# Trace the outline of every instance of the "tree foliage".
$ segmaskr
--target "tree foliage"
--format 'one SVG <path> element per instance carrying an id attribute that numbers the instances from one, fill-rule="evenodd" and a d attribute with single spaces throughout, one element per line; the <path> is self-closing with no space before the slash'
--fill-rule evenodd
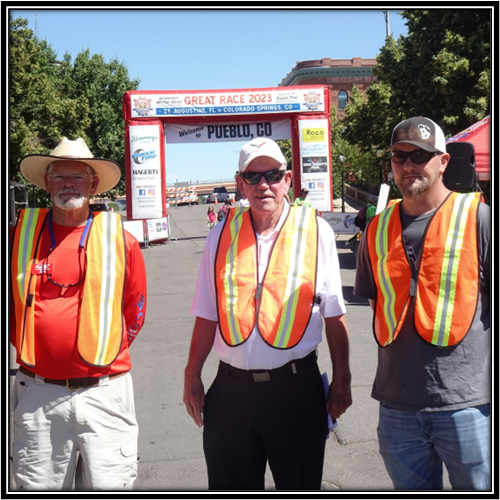
<path id="1" fill-rule="evenodd" d="M 10 153 L 9 160 L 10 178 L 15 181 L 26 182 L 19 172 L 19 163 L 24 156 L 31 154 L 48 154 L 64 136 L 72 140 L 82 136 L 95 157 L 103 157 L 114 160 L 122 166 L 122 179 L 118 187 L 108 194 L 112 196 L 124 192 L 124 124 L 122 114 L 122 99 L 124 91 L 137 89 L 139 81 L 130 79 L 126 67 L 116 59 L 107 63 L 101 55 L 90 55 L 88 50 L 79 53 L 72 64 L 70 54 L 65 54 L 62 61 L 57 61 L 57 55 L 46 41 L 39 41 L 28 27 L 27 19 L 10 20 L 9 72 L 10 94 Z M 44 190 L 33 189 L 36 206 L 47 206 L 48 200 Z"/>
<path id="2" fill-rule="evenodd" d="M 366 93 L 366 98 L 354 87 L 350 103 L 346 106 L 343 135 L 351 144 L 355 144 L 364 152 L 383 150 L 387 149 L 392 130 L 397 123 L 412 116 L 426 116 L 439 123 L 447 137 L 456 134 L 490 113 L 490 39 L 491 35 L 490 20 L 490 9 L 404 10 L 401 15 L 407 20 L 408 36 L 396 40 L 391 36 L 386 39 L 386 43 L 377 57 L 377 64 L 373 71 L 378 80 L 371 84 Z M 380 157 L 373 156 L 373 168 L 380 164 Z"/>

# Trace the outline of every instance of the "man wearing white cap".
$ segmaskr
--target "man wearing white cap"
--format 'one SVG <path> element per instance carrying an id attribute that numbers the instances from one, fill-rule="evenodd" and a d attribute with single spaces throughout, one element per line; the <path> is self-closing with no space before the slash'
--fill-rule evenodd
<path id="1" fill-rule="evenodd" d="M 238 187 L 251 206 L 232 208 L 223 224 L 217 225 L 207 238 L 191 312 L 196 318 L 185 377 L 184 401 L 188 412 L 198 426 L 204 425 L 203 439 L 210 490 L 263 490 L 267 462 L 278 490 L 319 490 L 321 486 L 328 414 L 334 419 L 340 417 L 351 404 L 348 338 L 335 238 L 330 226 L 310 208 L 290 206 L 283 198 L 291 183 L 291 172 L 286 170 L 286 161 L 278 145 L 270 139 L 256 139 L 243 146 L 240 153 Z M 323 319 L 333 367 L 332 378 L 327 397 L 317 363 L 317 348 L 322 339 Z M 213 345 L 220 360 L 218 374 L 206 395 L 201 378 L 202 367 Z"/>
<path id="2" fill-rule="evenodd" d="M 480 193 L 457 193 L 449 191 L 443 183 L 443 174 L 449 161 L 443 131 L 430 119 L 418 116 L 403 121 L 394 128 L 389 148 L 394 178 L 404 198 L 373 218 L 360 245 L 354 293 L 369 300 L 374 311 L 373 331 L 378 345 L 378 366 L 371 396 L 380 402 L 378 432 L 380 452 L 396 490 L 443 490 L 443 462 L 454 490 L 488 490 L 490 486 L 490 355 L 491 341 L 490 318 L 490 210 L 481 200 Z"/>
<path id="3" fill-rule="evenodd" d="M 146 278 L 144 261 L 137 240 L 123 228 L 120 215 L 106 212 L 93 214 L 89 207 L 89 196 L 112 189 L 120 179 L 120 168 L 114 161 L 93 157 L 82 138 L 72 141 L 64 137 L 49 155 L 29 155 L 21 160 L 20 169 L 26 180 L 50 193 L 52 209 L 27 209 L 21 211 L 12 235 L 11 270 L 11 341 L 17 352 L 18 369 L 13 390 L 14 429 L 12 461 L 17 490 L 71 490 L 74 480 L 76 489 L 99 490 L 131 489 L 137 474 L 137 444 L 138 430 L 135 411 L 129 347 L 144 324 L 146 308 Z"/>

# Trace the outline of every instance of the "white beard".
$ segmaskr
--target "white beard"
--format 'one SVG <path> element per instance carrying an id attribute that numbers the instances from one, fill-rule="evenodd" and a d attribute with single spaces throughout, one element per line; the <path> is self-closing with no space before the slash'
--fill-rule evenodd
<path id="1" fill-rule="evenodd" d="M 83 194 L 78 191 L 63 188 L 54 196 L 53 200 L 55 204 L 60 208 L 65 209 L 77 209 L 82 208 L 87 199 Z M 78 193 L 78 196 L 69 199 L 65 201 L 60 195 L 66 193 L 64 192 Z"/>

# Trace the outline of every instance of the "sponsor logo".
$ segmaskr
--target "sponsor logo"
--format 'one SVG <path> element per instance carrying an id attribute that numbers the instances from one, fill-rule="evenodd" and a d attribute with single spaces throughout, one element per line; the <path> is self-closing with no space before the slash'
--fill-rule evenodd
<path id="1" fill-rule="evenodd" d="M 150 99 L 143 97 L 138 97 L 140 98 L 133 99 L 133 106 L 134 104 L 133 111 L 135 112 L 140 116 L 148 116 L 151 111 L 153 111 L 153 108 L 151 106 L 151 99 Z"/>
<path id="2" fill-rule="evenodd" d="M 140 165 L 146 161 L 154 159 L 158 156 L 155 150 L 150 151 L 146 151 L 142 149 L 138 149 L 133 153 L 132 158 L 135 163 Z"/>
<path id="3" fill-rule="evenodd" d="M 304 95 L 304 104 L 309 110 L 313 111 L 317 109 L 323 104 L 321 101 L 321 95 L 318 93 L 311 91 Z"/>
<path id="4" fill-rule="evenodd" d="M 324 128 L 303 128 L 302 131 L 302 142 L 324 142 L 326 138 L 326 132 Z"/>

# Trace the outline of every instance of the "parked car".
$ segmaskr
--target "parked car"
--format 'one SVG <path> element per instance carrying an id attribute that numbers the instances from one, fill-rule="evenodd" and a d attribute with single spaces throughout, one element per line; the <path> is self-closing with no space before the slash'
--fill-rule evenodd
<path id="1" fill-rule="evenodd" d="M 120 210 L 125 211 L 127 209 L 126 200 L 115 200 L 115 203 L 119 204 Z"/>
<path id="2" fill-rule="evenodd" d="M 218 203 L 224 203 L 227 198 L 228 200 L 229 196 L 229 195 L 225 186 L 219 186 L 221 187 L 216 187 L 214 188 L 212 193 L 207 197 L 206 203 L 214 203 L 216 198 L 217 198 Z"/>
<path id="3" fill-rule="evenodd" d="M 113 212 L 113 209 L 105 202 L 101 202 L 103 203 L 90 203 L 90 210 L 94 212 L 106 211 L 107 212 Z"/>

